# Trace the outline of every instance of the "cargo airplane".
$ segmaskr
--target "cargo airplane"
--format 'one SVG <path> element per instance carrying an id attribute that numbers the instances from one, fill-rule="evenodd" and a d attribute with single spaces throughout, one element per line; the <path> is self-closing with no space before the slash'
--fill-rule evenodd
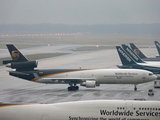
<path id="1" fill-rule="evenodd" d="M 88 101 L 84 101 L 66 102 L 62 103 L 46 104 L 0 104 L 0 120 L 160 120 L 160 101 L 148 101 L 128 100 L 90 100 Z"/>
<path id="2" fill-rule="evenodd" d="M 35 69 L 37 66 L 37 61 L 29 61 L 15 46 L 11 44 L 7 44 L 7 47 L 12 58 L 12 60 L 3 61 L 3 64 L 6 64 L 6 67 L 9 67 L 15 70 L 9 72 L 10 75 L 16 77 L 35 82 L 49 84 L 69 84 L 68 91 L 74 90 L 78 90 L 80 88 L 76 85 L 79 84 L 88 88 L 93 88 L 97 86 L 100 86 L 100 84 L 134 84 L 135 86 L 135 90 L 137 90 L 136 85 L 138 84 L 147 82 L 155 80 L 157 78 L 152 72 L 144 70 L 130 69 L 123 69 L 125 70 L 119 69 L 45 69 L 39 70 L 41 69 Z"/>

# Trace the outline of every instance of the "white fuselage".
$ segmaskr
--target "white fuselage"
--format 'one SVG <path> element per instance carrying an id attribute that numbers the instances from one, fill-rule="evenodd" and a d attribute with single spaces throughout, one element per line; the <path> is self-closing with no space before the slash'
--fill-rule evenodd
<path id="1" fill-rule="evenodd" d="M 155 80 L 157 77 L 151 72 L 145 70 L 131 69 L 92 69 L 94 70 L 90 70 L 74 71 L 57 74 L 53 74 L 46 76 L 40 78 L 35 81 L 36 82 L 45 83 L 56 84 L 58 83 L 65 84 L 67 80 L 75 79 L 76 80 L 78 79 L 82 81 L 83 82 L 87 80 L 95 80 L 96 82 L 96 84 L 136 84 L 143 83 Z"/>
<path id="2" fill-rule="evenodd" d="M 160 69 L 160 62 L 148 62 L 144 63 L 136 63 L 143 66 L 156 67 Z"/>
<path id="3" fill-rule="evenodd" d="M 84 101 L 70 102 L 62 103 L 50 104 L 20 105 L 5 105 L 0 106 L 0 120 L 160 120 L 160 101 L 138 101 L 118 100 L 91 100 L 89 101 Z"/>
<path id="4" fill-rule="evenodd" d="M 151 71 L 154 73 L 158 72 L 159 75 L 160 69 L 160 64 L 154 64 L 154 62 L 150 63 L 138 63 L 131 65 L 133 64 L 129 65 L 118 64 L 117 67 L 121 68 L 125 68 L 125 69 L 129 68 L 140 69 Z"/>

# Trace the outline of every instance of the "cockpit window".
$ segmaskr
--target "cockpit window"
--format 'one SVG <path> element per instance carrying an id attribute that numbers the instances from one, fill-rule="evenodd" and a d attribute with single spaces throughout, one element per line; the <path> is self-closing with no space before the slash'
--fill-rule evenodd
<path id="1" fill-rule="evenodd" d="M 149 73 L 149 76 L 153 75 L 153 73 Z"/>

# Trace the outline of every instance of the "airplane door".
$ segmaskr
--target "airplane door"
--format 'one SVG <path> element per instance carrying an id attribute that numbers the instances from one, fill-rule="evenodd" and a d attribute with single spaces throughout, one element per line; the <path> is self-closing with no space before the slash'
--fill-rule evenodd
<path id="1" fill-rule="evenodd" d="M 134 111 L 133 110 L 133 103 L 131 102 L 127 102 L 126 105 L 126 110 Z"/>
<path id="2" fill-rule="evenodd" d="M 47 115 L 45 114 L 41 116 L 40 120 L 51 120 L 51 118 Z"/>
<path id="3" fill-rule="evenodd" d="M 84 72 L 81 73 L 81 78 L 84 78 L 85 76 Z"/>
<path id="4" fill-rule="evenodd" d="M 146 77 L 147 79 L 146 74 L 143 73 L 143 76 L 142 78 L 145 82 Z"/>
<path id="5" fill-rule="evenodd" d="M 114 80 L 114 84 L 117 84 L 118 83 L 117 80 Z"/>

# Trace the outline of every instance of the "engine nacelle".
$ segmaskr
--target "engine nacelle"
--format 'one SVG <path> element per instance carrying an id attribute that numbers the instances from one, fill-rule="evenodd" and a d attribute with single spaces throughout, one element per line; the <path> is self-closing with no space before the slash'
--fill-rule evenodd
<path id="1" fill-rule="evenodd" d="M 32 69 L 36 67 L 37 67 L 38 63 L 37 61 L 25 61 L 23 62 L 13 62 L 6 65 L 6 67 L 9 67 L 13 69 Z"/>
<path id="2" fill-rule="evenodd" d="M 95 88 L 96 84 L 96 81 L 91 80 L 87 80 L 87 81 L 80 84 L 82 86 L 84 86 L 88 88 Z"/>

